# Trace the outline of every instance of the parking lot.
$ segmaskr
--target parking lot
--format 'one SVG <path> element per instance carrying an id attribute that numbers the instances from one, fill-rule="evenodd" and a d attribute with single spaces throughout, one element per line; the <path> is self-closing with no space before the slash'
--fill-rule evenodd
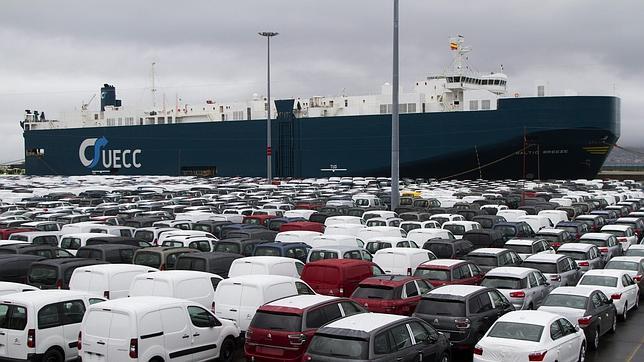
<path id="1" fill-rule="evenodd" d="M 336 178 L 274 181 L 271 185 L 258 178 L 88 177 L 55 178 L 9 177 L 0 180 L 0 358 L 22 359 L 34 354 L 56 362 L 80 352 L 85 360 L 120 361 L 129 358 L 157 362 L 180 355 L 203 361 L 221 355 L 224 361 L 244 361 L 244 343 L 255 359 L 301 360 L 305 352 L 314 361 L 332 358 L 378 360 L 423 360 L 423 356 L 434 355 L 438 361 L 485 361 L 545 360 L 577 360 L 576 355 L 585 353 L 586 361 L 644 361 L 643 312 L 637 308 L 639 285 L 644 269 L 644 195 L 641 184 L 630 181 L 464 181 L 402 180 L 400 207 L 391 210 L 390 181 L 385 178 Z M 11 348 L 2 349 L 4 338 L 12 338 Z M 627 320 L 613 323 L 626 313 Z M 598 343 L 597 350 L 585 346 Z"/>

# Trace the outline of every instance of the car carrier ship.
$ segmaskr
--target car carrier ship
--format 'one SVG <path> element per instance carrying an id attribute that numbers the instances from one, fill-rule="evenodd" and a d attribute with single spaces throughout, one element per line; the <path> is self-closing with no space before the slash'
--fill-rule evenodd
<path id="1" fill-rule="evenodd" d="M 268 102 L 265 97 L 254 95 L 250 101 L 229 103 L 207 100 L 201 104 L 183 104 L 177 99 L 174 104 L 143 110 L 130 109 L 117 99 L 115 86 L 105 84 L 101 91 L 101 109 L 93 111 L 85 104 L 77 112 L 64 114 L 58 119 L 48 119 L 43 112 L 27 110 L 23 122 L 26 172 L 30 175 L 83 175 L 88 174 L 145 175 L 261 176 L 266 174 L 266 154 L 272 153 L 273 176 L 279 177 L 390 176 L 392 85 L 384 84 L 380 94 L 361 96 L 340 96 L 284 99 L 277 100 L 270 107 L 273 138 L 271 148 L 267 148 L 266 135 Z M 455 60 L 440 75 L 430 76 L 415 82 L 412 90 L 400 93 L 400 177 L 451 179 L 561 179 L 594 178 L 620 135 L 620 99 L 613 96 L 547 96 L 541 87 L 536 97 L 506 96 L 507 76 L 501 72 L 479 74 L 469 65 L 467 55 L 471 50 L 460 36 L 450 40 L 450 48 Z"/>

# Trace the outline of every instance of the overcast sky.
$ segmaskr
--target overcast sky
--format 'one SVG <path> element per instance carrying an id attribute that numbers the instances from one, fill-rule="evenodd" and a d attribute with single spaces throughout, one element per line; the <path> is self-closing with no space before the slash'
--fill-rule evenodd
<path id="1" fill-rule="evenodd" d="M 265 94 L 266 42 L 257 35 L 258 31 L 277 31 L 281 34 L 272 41 L 272 94 L 277 97 L 377 93 L 384 82 L 391 82 L 392 0 L 161 0 L 147 1 L 117 0 L 105 1 L 83 0 L 64 1 L 2 0 L 0 17 L 0 163 L 24 158 L 20 123 L 25 108 L 43 110 L 49 118 L 56 118 L 61 111 L 70 111 L 99 92 L 103 82 L 117 85 L 117 95 L 127 105 L 148 106 L 153 102 L 150 93 L 150 63 L 156 62 L 158 103 L 164 94 L 172 105 L 177 94 L 185 101 L 195 103 L 210 99 L 221 101 L 247 100 L 255 93 Z M 450 36 L 462 33 L 473 50 L 469 58 L 473 66 L 481 72 L 497 71 L 502 63 L 509 78 L 509 94 L 535 95 L 537 82 L 544 83 L 554 95 L 570 89 L 581 95 L 619 95 L 622 99 L 622 145 L 641 146 L 644 135 L 644 68 L 640 65 L 644 57 L 644 1 L 554 0 L 537 1 L 402 0 L 400 33 L 401 85 L 408 89 L 414 81 L 442 71 L 451 61 L 448 42 Z M 98 99 L 91 106 L 99 107 Z"/>

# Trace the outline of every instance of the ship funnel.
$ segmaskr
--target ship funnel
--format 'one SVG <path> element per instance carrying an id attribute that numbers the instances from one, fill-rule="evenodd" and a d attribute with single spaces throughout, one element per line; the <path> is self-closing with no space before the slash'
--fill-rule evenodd
<path id="1" fill-rule="evenodd" d="M 121 100 L 116 100 L 116 90 L 114 86 L 108 84 L 104 84 L 104 85 L 101 89 L 101 111 L 105 111 L 105 106 L 121 107 Z"/>

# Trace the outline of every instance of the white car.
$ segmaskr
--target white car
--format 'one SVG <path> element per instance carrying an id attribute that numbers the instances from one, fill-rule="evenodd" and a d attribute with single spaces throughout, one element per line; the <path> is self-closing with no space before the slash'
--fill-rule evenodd
<path id="1" fill-rule="evenodd" d="M 40 289 L 33 286 L 25 284 L 20 283 L 8 282 L 0 281 L 0 296 L 17 293 L 29 291 L 35 291 Z"/>
<path id="2" fill-rule="evenodd" d="M 624 225 L 612 224 L 601 227 L 601 233 L 606 233 L 613 234 L 617 239 L 617 240 L 622 246 L 623 251 L 625 251 L 632 245 L 638 243 L 638 239 L 630 225 Z"/>
<path id="3" fill-rule="evenodd" d="M 561 315 L 540 311 L 513 311 L 502 316 L 495 322 L 474 348 L 473 362 L 523 361 L 566 362 L 584 361 L 586 352 L 586 340 L 583 331 Z"/>
<path id="4" fill-rule="evenodd" d="M 611 269 L 603 270 L 597 269 L 586 272 L 582 277 L 577 285 L 601 290 L 607 296 L 612 299 L 615 306 L 622 320 L 626 320 L 629 311 L 634 308 L 637 309 L 639 305 L 639 288 L 637 284 L 632 278 L 627 271 Z"/>
<path id="5" fill-rule="evenodd" d="M 479 230 L 483 228 L 478 222 L 470 221 L 448 221 L 442 224 L 442 229 L 451 231 L 456 239 L 462 239 L 464 234 L 468 231 L 475 230 Z"/>
<path id="6" fill-rule="evenodd" d="M 504 247 L 508 249 L 513 250 L 524 260 L 528 258 L 529 256 L 543 253 L 548 254 L 555 254 L 555 250 L 551 247 L 547 240 L 543 239 L 511 239 L 505 243 Z"/>

